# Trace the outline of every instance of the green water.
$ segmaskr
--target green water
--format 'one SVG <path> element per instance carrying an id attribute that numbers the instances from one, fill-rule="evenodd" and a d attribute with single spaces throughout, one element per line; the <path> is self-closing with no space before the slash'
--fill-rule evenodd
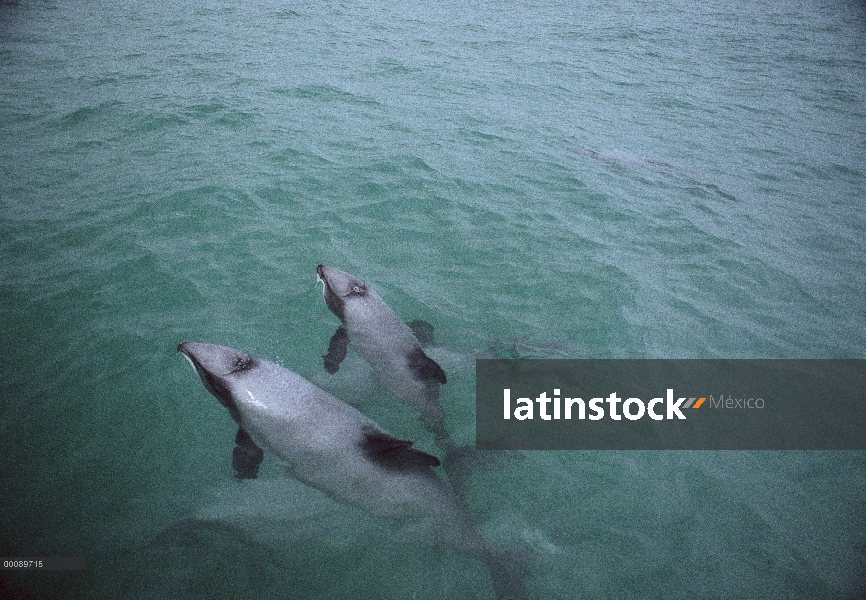
<path id="1" fill-rule="evenodd" d="M 42 598 L 373 598 L 493 598 L 485 571 L 472 560 L 402 538 L 391 527 L 291 482 L 271 459 L 256 482 L 234 481 L 229 458 L 236 427 L 174 349 L 186 339 L 230 345 L 282 363 L 362 408 L 391 431 L 437 451 L 411 414 L 394 404 L 375 404 L 368 370 L 352 355 L 337 377 L 328 378 L 320 359 L 337 324 L 315 284 L 315 265 L 326 263 L 365 278 L 401 317 L 432 322 L 448 379 L 442 397 L 452 434 L 461 444 L 474 441 L 474 357 L 859 358 L 866 356 L 866 104 L 864 94 L 866 16 L 859 2 L 792 3 L 582 2 L 363 3 L 93 2 L 24 1 L 0 3 L 0 340 L 2 347 L 0 547 L 4 556 L 85 556 L 86 572 L 3 573 L 6 592 Z M 532 598 L 852 598 L 863 592 L 866 472 L 863 453 L 537 452 L 473 476 L 467 493 L 480 530 L 496 549 L 529 554 L 525 583 Z"/>

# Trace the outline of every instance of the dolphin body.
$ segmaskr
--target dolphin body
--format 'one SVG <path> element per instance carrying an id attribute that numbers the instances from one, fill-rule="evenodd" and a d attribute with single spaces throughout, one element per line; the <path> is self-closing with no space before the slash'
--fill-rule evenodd
<path id="1" fill-rule="evenodd" d="M 340 319 L 341 323 L 329 342 L 328 353 L 323 356 L 325 369 L 330 373 L 335 373 L 346 354 L 349 344 L 374 370 L 387 391 L 400 402 L 419 412 L 422 425 L 434 435 L 434 442 L 444 453 L 443 466 L 454 490 L 461 498 L 465 497 L 465 484 L 471 472 L 481 460 L 474 448 L 457 445 L 445 428 L 445 412 L 439 400 L 440 387 L 447 382 L 446 374 L 439 364 L 425 353 L 420 344 L 429 344 L 433 337 L 432 326 L 422 321 L 413 321 L 408 325 L 402 321 L 367 283 L 349 273 L 321 264 L 317 266 L 317 280 L 323 283 L 323 297 L 328 308 Z"/>
<path id="2" fill-rule="evenodd" d="M 327 306 L 342 322 L 330 341 L 328 352 L 323 358 L 327 372 L 335 373 L 346 354 L 346 347 L 350 343 L 355 351 L 372 366 L 387 391 L 397 399 L 420 413 L 422 424 L 437 437 L 437 444 L 447 452 L 455 446 L 444 428 L 444 411 L 439 400 L 440 386 L 448 381 L 444 369 L 424 352 L 413 330 L 398 317 L 366 282 L 346 272 L 320 264 L 317 268 L 317 280 L 323 283 L 323 295 Z M 413 322 L 418 335 L 430 337 L 429 325 L 421 322 Z"/>
<path id="3" fill-rule="evenodd" d="M 243 450 L 239 459 L 236 447 L 234 464 L 239 474 L 257 470 L 262 456 L 253 449 L 262 448 L 282 459 L 289 474 L 340 502 L 357 506 L 372 514 L 402 522 L 407 532 L 427 541 L 453 548 L 466 555 L 483 561 L 490 571 L 499 600 L 524 598 L 525 590 L 518 574 L 504 558 L 495 556 L 475 528 L 467 506 L 431 468 L 440 464 L 437 458 L 412 447 L 412 442 L 394 437 L 365 415 L 295 373 L 272 362 L 227 347 L 211 344 L 184 342 L 177 348 L 190 362 L 206 387 L 227 409 L 239 426 L 236 442 Z"/>
<path id="4" fill-rule="evenodd" d="M 680 180 L 685 184 L 697 186 L 715 194 L 723 199 L 736 202 L 737 198 L 714 184 L 697 179 L 685 170 L 671 163 L 649 157 L 644 157 L 624 151 L 614 150 L 599 150 L 582 147 L 572 149 L 572 151 L 589 157 L 600 162 L 615 171 L 621 172 L 633 170 L 658 173 L 670 179 Z"/>

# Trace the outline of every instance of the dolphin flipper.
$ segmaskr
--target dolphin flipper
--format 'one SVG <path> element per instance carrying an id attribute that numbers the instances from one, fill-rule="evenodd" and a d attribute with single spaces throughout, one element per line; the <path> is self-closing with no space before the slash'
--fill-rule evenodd
<path id="1" fill-rule="evenodd" d="M 232 457 L 232 465 L 236 472 L 235 476 L 239 479 L 254 479 L 257 477 L 259 466 L 263 460 L 264 452 L 252 439 L 249 435 L 243 428 L 239 428 L 235 440 L 236 446 L 233 450 Z"/>
<path id="2" fill-rule="evenodd" d="M 340 364 L 346 357 L 349 338 L 345 327 L 340 325 L 331 338 L 329 342 L 327 354 L 322 356 L 325 369 L 328 373 L 333 374 L 337 372 Z"/>

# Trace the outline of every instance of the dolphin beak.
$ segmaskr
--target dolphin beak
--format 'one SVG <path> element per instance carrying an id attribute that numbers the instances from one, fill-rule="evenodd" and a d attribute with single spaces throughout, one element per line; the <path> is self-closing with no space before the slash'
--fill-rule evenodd
<path id="1" fill-rule="evenodd" d="M 230 390 L 222 380 L 222 376 L 211 371 L 202 364 L 199 357 L 195 356 L 195 351 L 189 346 L 199 346 L 199 344 L 185 342 L 178 345 L 178 350 L 187 360 L 191 364 L 207 390 L 219 400 L 221 404 L 228 408 L 234 419 L 237 420 L 236 411 Z"/>
<path id="2" fill-rule="evenodd" d="M 177 349 L 189 363 L 197 374 L 199 373 L 199 368 L 185 347 L 187 346 L 188 342 L 185 342 L 178 345 Z"/>

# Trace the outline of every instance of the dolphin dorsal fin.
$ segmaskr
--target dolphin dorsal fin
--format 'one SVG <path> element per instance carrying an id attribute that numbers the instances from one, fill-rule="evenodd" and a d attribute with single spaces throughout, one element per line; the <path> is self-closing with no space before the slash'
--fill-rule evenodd
<path id="1" fill-rule="evenodd" d="M 408 354 L 408 365 L 416 379 L 420 381 L 434 381 L 444 385 L 447 381 L 446 374 L 439 364 L 424 353 L 421 348 L 416 347 Z"/>
<path id="2" fill-rule="evenodd" d="M 360 445 L 368 459 L 385 469 L 402 471 L 409 470 L 425 469 L 435 466 L 440 466 L 441 462 L 437 457 L 419 450 L 412 448 L 414 442 L 407 440 L 403 440 L 381 431 L 369 430 L 364 432 Z"/>

